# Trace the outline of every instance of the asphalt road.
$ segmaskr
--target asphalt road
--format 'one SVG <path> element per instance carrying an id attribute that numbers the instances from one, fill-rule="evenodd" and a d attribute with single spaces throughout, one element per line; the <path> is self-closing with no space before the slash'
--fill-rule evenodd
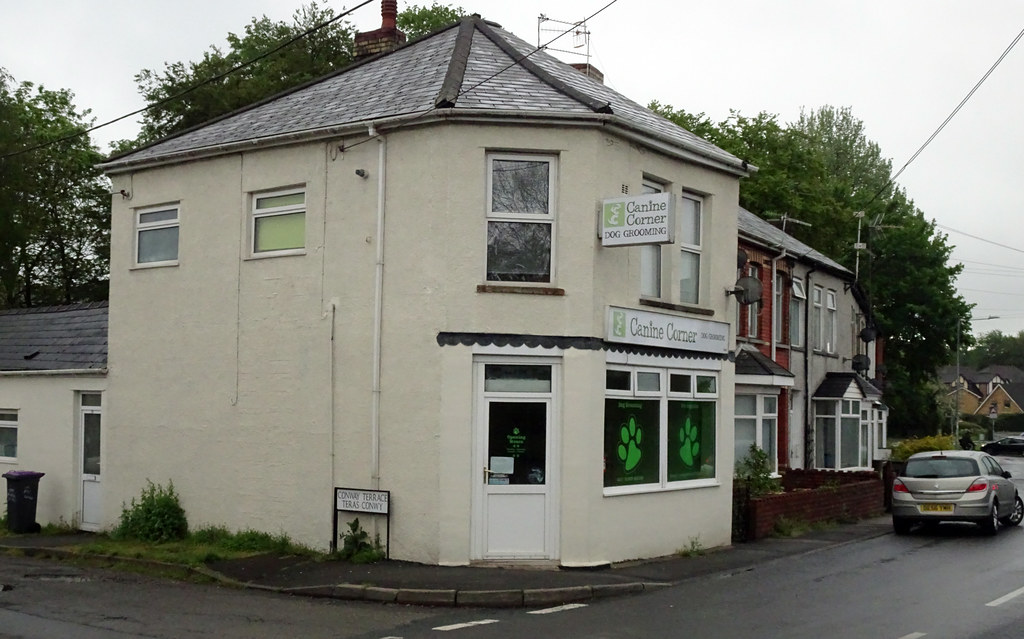
<path id="1" fill-rule="evenodd" d="M 888 535 L 764 564 L 749 570 L 695 579 L 664 590 L 543 610 L 434 609 L 294 597 L 214 586 L 180 583 L 100 569 L 80 568 L 45 560 L 0 556 L 0 582 L 14 587 L 0 593 L 0 639 L 73 637 L 77 639 L 327 637 L 350 639 L 662 638 L 739 639 L 860 639 L 988 639 L 1024 636 L 1024 527 L 1002 529 L 996 537 L 985 537 L 972 526 L 952 524 L 904 537 Z M 1010 471 L 1024 494 L 1024 459 L 1001 457 L 1000 462 Z"/>

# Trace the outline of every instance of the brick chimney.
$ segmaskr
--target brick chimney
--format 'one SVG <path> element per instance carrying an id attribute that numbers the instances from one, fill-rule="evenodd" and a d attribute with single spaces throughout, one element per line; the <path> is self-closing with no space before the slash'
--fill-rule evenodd
<path id="1" fill-rule="evenodd" d="M 382 0 L 382 25 L 380 29 L 374 31 L 358 33 L 355 36 L 355 60 L 358 61 L 371 56 L 392 51 L 406 42 L 406 35 L 396 28 L 397 10 L 397 0 Z"/>
<path id="2" fill-rule="evenodd" d="M 588 63 L 571 63 L 570 65 L 578 71 L 602 84 L 604 83 L 604 74 L 594 66 Z"/>

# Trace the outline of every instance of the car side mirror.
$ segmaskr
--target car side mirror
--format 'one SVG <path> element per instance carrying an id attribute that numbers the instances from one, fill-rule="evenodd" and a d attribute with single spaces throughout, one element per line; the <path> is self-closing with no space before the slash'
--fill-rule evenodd
<path id="1" fill-rule="evenodd" d="M 1012 476 L 1010 472 L 1008 471 L 1004 471 L 1002 474 L 1003 477 L 1007 479 L 1010 479 Z"/>

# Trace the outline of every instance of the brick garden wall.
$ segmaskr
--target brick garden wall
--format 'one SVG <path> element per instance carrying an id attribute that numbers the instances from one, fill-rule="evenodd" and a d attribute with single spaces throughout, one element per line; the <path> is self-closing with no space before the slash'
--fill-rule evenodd
<path id="1" fill-rule="evenodd" d="M 753 540 L 769 536 L 774 529 L 776 521 L 782 516 L 806 522 L 864 518 L 880 514 L 884 510 L 882 478 L 876 473 L 871 471 L 789 470 L 783 475 L 782 482 L 785 492 L 748 500 L 748 515 L 746 519 L 746 540 Z"/>

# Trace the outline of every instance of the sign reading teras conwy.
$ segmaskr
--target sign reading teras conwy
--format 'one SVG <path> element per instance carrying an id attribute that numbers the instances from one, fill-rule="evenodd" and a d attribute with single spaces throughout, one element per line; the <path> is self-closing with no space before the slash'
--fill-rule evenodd
<path id="1" fill-rule="evenodd" d="M 384 491 L 342 488 L 335 488 L 336 510 L 342 511 L 361 512 L 380 514 L 389 514 L 389 505 L 390 491 Z"/>
<path id="2" fill-rule="evenodd" d="M 684 350 L 688 350 L 724 354 L 728 352 L 729 336 L 729 324 L 715 321 L 694 319 L 672 315 L 610 306 L 608 310 L 606 334 L 609 341 Z"/>
<path id="3" fill-rule="evenodd" d="M 600 231 L 602 246 L 612 246 L 672 243 L 674 239 L 675 221 L 675 200 L 672 193 L 664 192 L 606 199 L 601 202 Z"/>

